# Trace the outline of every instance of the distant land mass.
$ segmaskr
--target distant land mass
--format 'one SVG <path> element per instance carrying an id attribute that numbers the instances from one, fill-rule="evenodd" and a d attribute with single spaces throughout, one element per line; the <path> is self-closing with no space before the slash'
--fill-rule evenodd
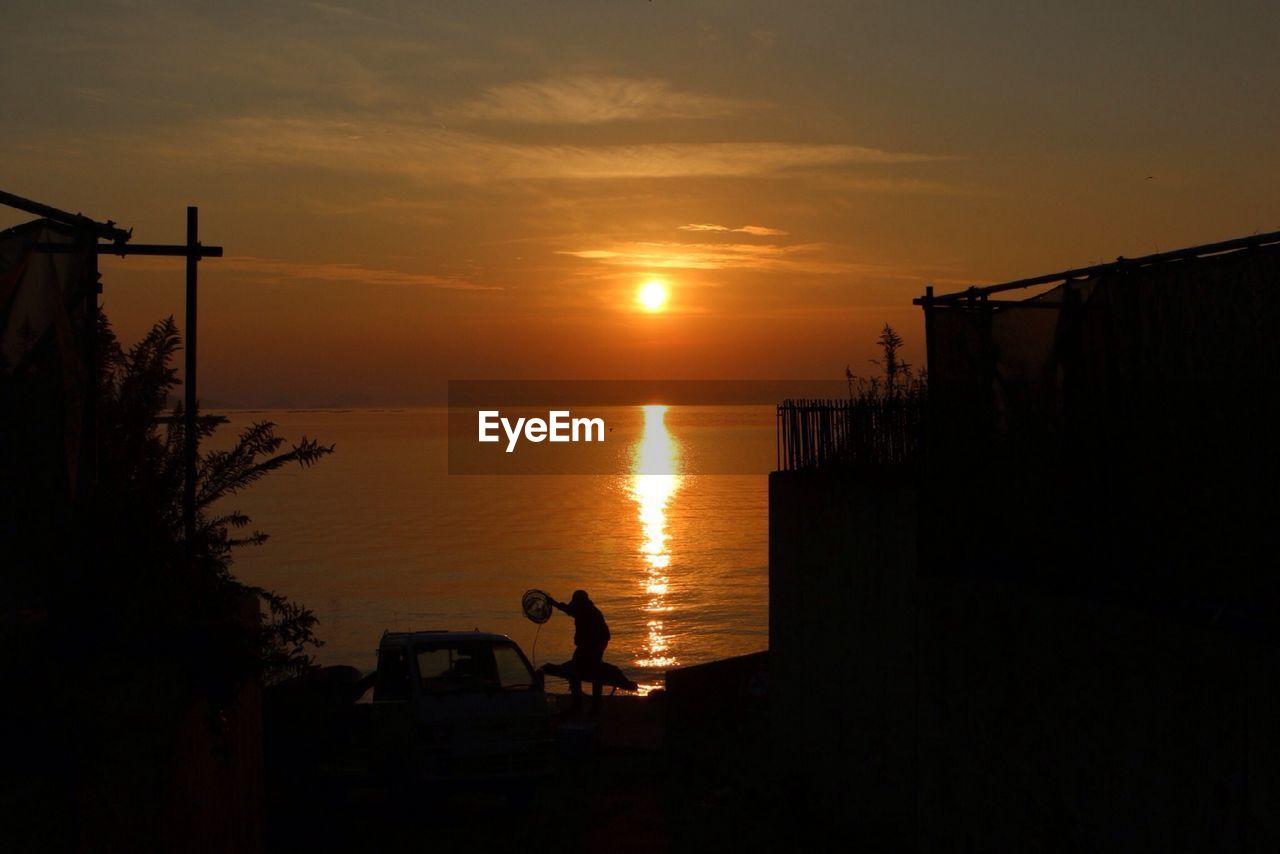
<path id="1" fill-rule="evenodd" d="M 778 403 L 787 398 L 841 398 L 848 395 L 846 379 L 814 380 L 458 380 L 450 381 L 448 389 L 413 397 L 376 397 L 363 392 L 349 391 L 281 397 L 233 397 L 201 398 L 203 410 L 276 410 L 393 408 L 443 406 L 520 406 L 557 404 L 630 405 L 661 403 L 672 405 L 754 405 Z M 170 395 L 170 407 L 180 402 L 182 395 Z"/>

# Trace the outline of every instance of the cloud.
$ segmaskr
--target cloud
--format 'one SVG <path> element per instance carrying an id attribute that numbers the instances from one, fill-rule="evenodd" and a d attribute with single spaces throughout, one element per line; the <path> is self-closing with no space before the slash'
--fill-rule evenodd
<path id="1" fill-rule="evenodd" d="M 742 177 L 772 175 L 807 169 L 928 162 L 949 158 L 908 152 L 894 152 L 850 144 L 755 142 L 659 143 L 580 145 L 513 142 L 405 121 L 349 121 L 304 117 L 289 118 L 261 115 L 202 122 L 120 138 L 120 143 L 134 150 L 174 160 L 242 164 L 301 165 L 351 172 L 364 171 L 431 182 L 491 183 L 495 181 L 554 179 L 580 180 L 689 177 Z"/>
<path id="2" fill-rule="evenodd" d="M 500 286 L 481 284 L 457 277 L 372 268 L 353 263 L 313 263 L 261 258 L 252 256 L 229 256 L 216 262 L 218 270 L 256 274 L 268 281 L 309 280 L 423 287 L 454 290 L 489 291 L 504 290 Z"/>
<path id="3" fill-rule="evenodd" d="M 491 87 L 479 97 L 445 113 L 468 119 L 544 124 L 594 124 L 629 120 L 699 118 L 717 117 L 736 113 L 749 106 L 749 102 L 695 94 L 672 89 L 667 82 L 658 79 L 576 76 L 507 84 Z"/>
<path id="4" fill-rule="evenodd" d="M 832 175 L 826 182 L 826 188 L 837 191 L 846 190 L 860 192 L 881 192 L 897 194 L 924 195 L 979 195 L 978 189 L 948 183 L 907 177 L 893 177 L 854 175 Z"/>
<path id="5" fill-rule="evenodd" d="M 845 261 L 822 256 L 830 254 L 830 247 L 823 244 L 770 245 L 766 244 L 692 244 L 673 242 L 620 242 L 603 248 L 562 251 L 558 253 L 613 266 L 622 266 L 644 269 L 746 270 L 780 272 L 834 274 L 861 273 L 865 274 L 898 275 L 885 266 Z"/>
<path id="6" fill-rule="evenodd" d="M 717 224 L 699 223 L 693 223 L 677 227 L 681 230 L 697 232 L 724 232 L 743 233 L 755 236 L 780 236 L 789 234 L 788 231 L 764 226 L 748 225 L 735 228 Z"/>
<path id="7" fill-rule="evenodd" d="M 362 17 L 359 13 L 352 9 L 347 7 L 319 2 L 311 2 L 309 5 L 314 9 L 324 14 L 345 18 Z"/>

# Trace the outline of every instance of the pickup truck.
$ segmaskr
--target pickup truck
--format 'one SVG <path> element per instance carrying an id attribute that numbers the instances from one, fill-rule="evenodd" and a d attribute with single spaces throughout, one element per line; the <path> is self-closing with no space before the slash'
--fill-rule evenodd
<path id="1" fill-rule="evenodd" d="M 486 632 L 420 631 L 412 632 L 384 632 L 380 642 L 371 703 L 366 705 L 369 758 L 378 770 L 418 780 L 500 780 L 543 775 L 549 768 L 552 740 L 550 710 L 541 675 L 535 672 L 518 645 L 506 636 Z"/>

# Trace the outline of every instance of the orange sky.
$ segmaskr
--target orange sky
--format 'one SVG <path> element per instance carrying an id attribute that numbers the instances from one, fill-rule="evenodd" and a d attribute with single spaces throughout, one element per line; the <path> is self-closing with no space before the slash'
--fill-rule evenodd
<path id="1" fill-rule="evenodd" d="M 888 320 L 908 338 L 908 359 L 922 361 L 922 326 L 910 301 L 930 282 L 944 290 L 1279 228 L 1280 13 L 1274 3 L 1069 3 L 1052 12 L 1033 4 L 690 2 L 536 3 L 14 3 L 0 37 L 4 114 L 3 189 L 133 227 L 140 242 L 181 241 L 185 204 L 200 204 L 204 240 L 225 246 L 227 257 L 202 266 L 201 331 L 202 398 L 248 405 L 428 401 L 449 378 L 838 378 L 847 362 L 868 373 L 877 329 Z M 182 314 L 179 262 L 104 260 L 106 309 L 127 340 L 166 313 Z M 670 287 L 666 311 L 638 312 L 635 291 L 656 274 Z"/>

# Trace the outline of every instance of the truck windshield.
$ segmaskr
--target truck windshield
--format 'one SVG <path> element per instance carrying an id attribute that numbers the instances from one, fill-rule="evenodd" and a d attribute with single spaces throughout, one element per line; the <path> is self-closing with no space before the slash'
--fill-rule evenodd
<path id="1" fill-rule="evenodd" d="M 432 694 L 503 690 L 530 689 L 534 684 L 533 674 L 518 650 L 511 644 L 482 641 L 443 641 L 438 643 L 420 644 L 415 646 L 419 674 L 423 692 Z"/>

